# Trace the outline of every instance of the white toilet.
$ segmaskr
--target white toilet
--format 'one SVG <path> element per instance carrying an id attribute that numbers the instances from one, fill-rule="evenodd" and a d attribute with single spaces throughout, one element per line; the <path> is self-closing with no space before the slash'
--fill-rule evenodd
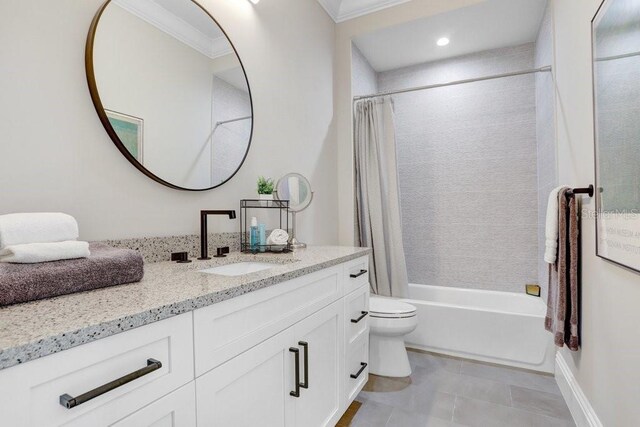
<path id="1" fill-rule="evenodd" d="M 371 374 L 390 377 L 405 377 L 411 375 L 411 370 L 406 349 L 404 343 L 404 336 L 414 330 L 417 326 L 416 306 L 391 298 L 371 295 L 369 307 L 370 319 L 370 359 L 369 370 Z"/>

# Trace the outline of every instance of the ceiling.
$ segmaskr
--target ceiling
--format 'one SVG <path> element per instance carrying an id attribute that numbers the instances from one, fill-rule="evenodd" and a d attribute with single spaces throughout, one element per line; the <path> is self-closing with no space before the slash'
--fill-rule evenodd
<path id="1" fill-rule="evenodd" d="M 340 22 L 390 7 L 410 1 L 411 0 L 318 0 L 318 1 L 332 18 L 336 22 Z"/>
<path id="2" fill-rule="evenodd" d="M 244 92 L 249 92 L 244 72 L 239 65 L 235 68 L 222 71 L 216 73 L 216 76 L 232 86 Z"/>
<path id="3" fill-rule="evenodd" d="M 376 71 L 380 72 L 408 66 L 482 51 L 523 44 L 535 41 L 542 21 L 547 0 L 488 0 L 479 4 L 395 26 L 357 37 L 354 42 Z M 442 37 L 450 38 L 450 44 L 440 48 L 435 42 Z"/>
<path id="4" fill-rule="evenodd" d="M 208 15 L 201 10 L 198 6 L 193 3 L 176 2 L 175 0 L 151 0 L 178 18 L 187 23 L 208 37 L 212 39 L 225 36 L 220 29 L 211 19 Z"/>

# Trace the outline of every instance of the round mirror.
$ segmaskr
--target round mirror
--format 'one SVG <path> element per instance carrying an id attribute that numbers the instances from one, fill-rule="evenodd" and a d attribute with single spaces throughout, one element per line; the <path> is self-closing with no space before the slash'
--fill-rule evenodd
<path id="1" fill-rule="evenodd" d="M 305 177 L 297 173 L 289 173 L 278 180 L 276 187 L 276 195 L 279 200 L 290 200 L 290 205 L 289 210 L 293 212 L 299 212 L 307 208 L 313 199 L 313 194 L 310 183 Z"/>
<path id="2" fill-rule="evenodd" d="M 222 185 L 240 169 L 249 149 L 253 127 L 253 117 L 251 95 L 244 68 L 232 44 L 214 18 L 193 0 L 107 0 L 97 13 L 90 28 L 86 50 L 86 67 L 90 92 L 99 117 L 109 135 L 122 154 L 145 175 L 172 188 L 196 191 L 207 190 Z"/>
<path id="3" fill-rule="evenodd" d="M 313 198 L 313 194 L 310 183 L 305 177 L 297 173 L 289 173 L 278 180 L 275 191 L 277 199 L 282 200 L 289 200 L 289 209 L 292 213 L 292 233 L 289 242 L 289 247 L 295 250 L 304 248 L 308 246 L 297 239 L 297 225 L 296 214 L 309 206 Z"/>

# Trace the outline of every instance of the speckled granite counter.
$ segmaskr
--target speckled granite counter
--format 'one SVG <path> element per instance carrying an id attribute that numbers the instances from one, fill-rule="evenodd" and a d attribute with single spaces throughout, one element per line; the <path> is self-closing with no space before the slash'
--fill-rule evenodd
<path id="1" fill-rule="evenodd" d="M 145 265 L 145 278 L 140 282 L 12 306 L 0 308 L 0 369 L 6 368 L 157 321 L 219 302 L 342 263 L 368 254 L 370 250 L 366 248 L 338 247 L 312 247 L 287 254 L 266 254 L 256 255 L 232 253 L 227 258 L 181 264 L 166 262 Z M 241 261 L 258 261 L 276 263 L 277 267 L 241 276 L 231 277 L 202 273 L 198 270 Z"/>

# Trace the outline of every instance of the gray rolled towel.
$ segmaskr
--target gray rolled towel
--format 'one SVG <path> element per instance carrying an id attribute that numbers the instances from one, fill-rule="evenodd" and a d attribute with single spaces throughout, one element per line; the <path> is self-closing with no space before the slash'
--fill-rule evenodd
<path id="1" fill-rule="evenodd" d="M 0 306 L 20 303 L 106 287 L 141 281 L 144 274 L 143 258 L 137 251 L 125 249 L 114 248 L 101 243 L 90 243 L 89 248 L 91 255 L 87 258 L 58 261 L 35 264 L 20 264 L 0 263 Z"/>

